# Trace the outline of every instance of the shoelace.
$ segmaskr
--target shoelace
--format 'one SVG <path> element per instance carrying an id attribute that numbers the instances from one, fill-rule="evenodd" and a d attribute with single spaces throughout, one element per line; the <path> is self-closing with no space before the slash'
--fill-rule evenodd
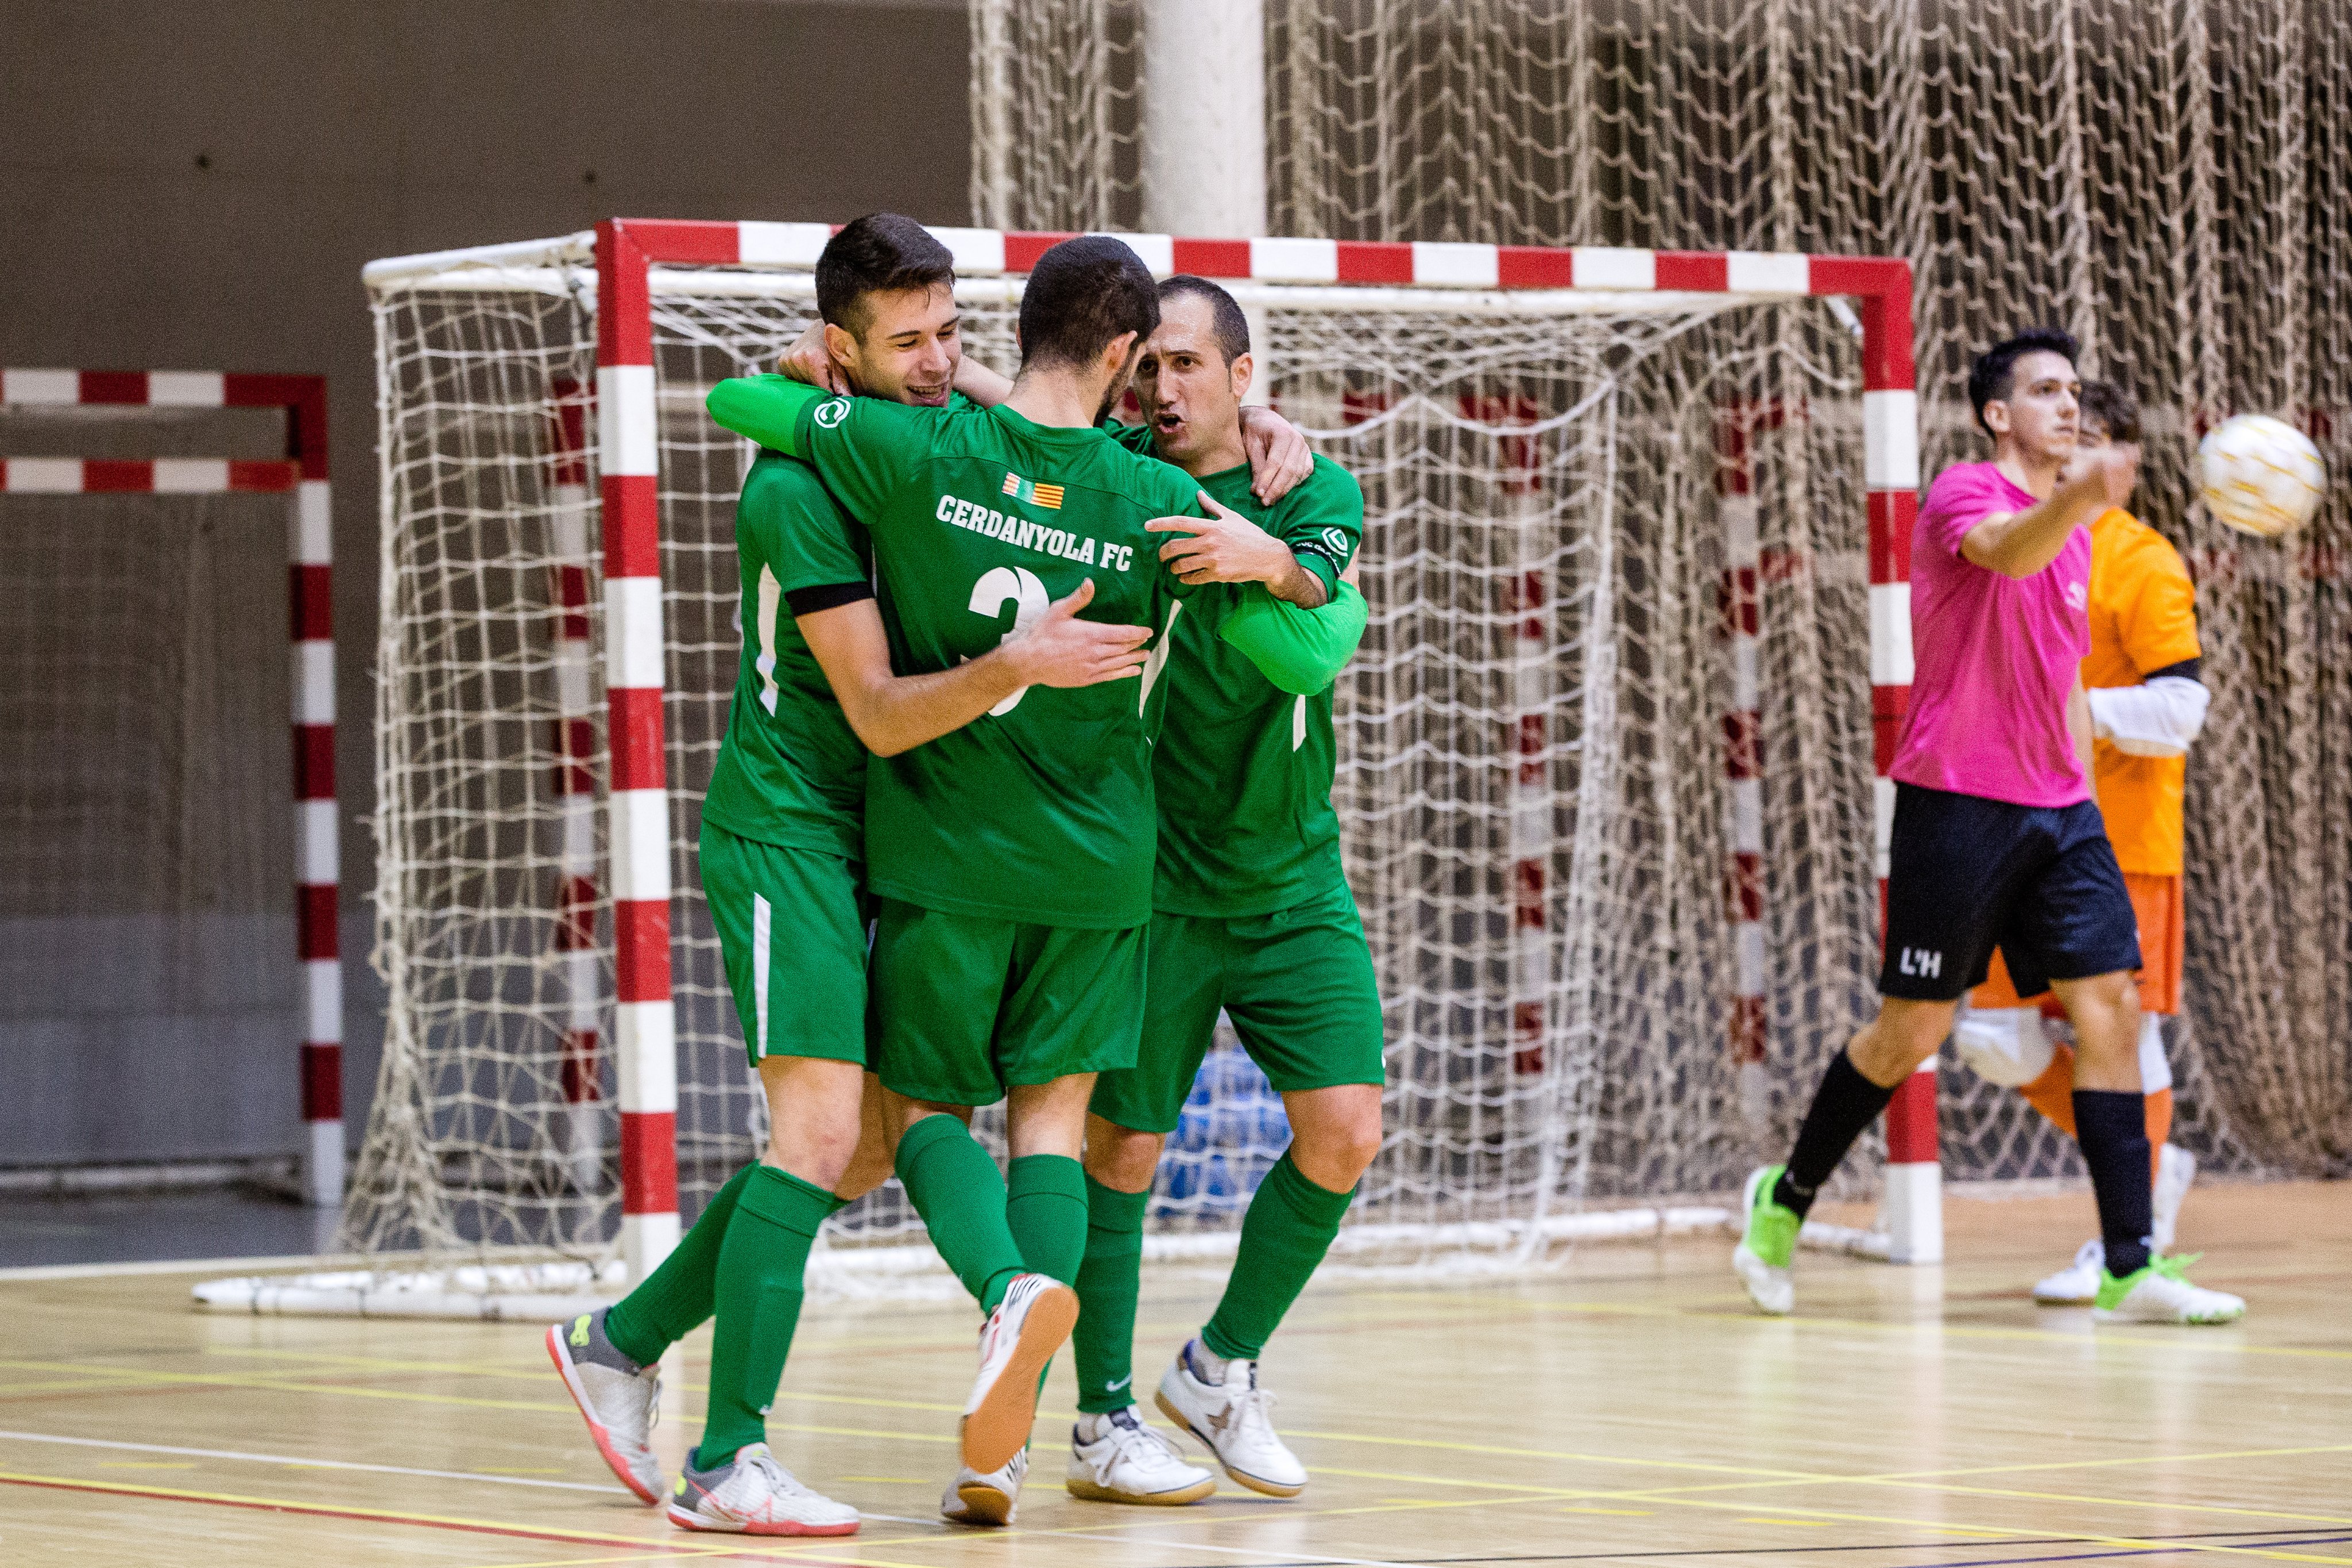
<path id="1" fill-rule="evenodd" d="M 1271 1434 L 1271 1410 L 1276 1401 L 1276 1396 L 1254 1382 L 1241 1390 L 1228 1390 L 1228 1406 L 1234 1413 L 1234 1427 L 1238 1430 L 1257 1427 Z"/>
<path id="2" fill-rule="evenodd" d="M 1114 1420 L 1105 1422 L 1118 1454 L 1150 1459 L 1177 1453 L 1172 1446 L 1158 1433 L 1139 1423 L 1131 1425 Z"/>
<path id="3" fill-rule="evenodd" d="M 747 1462 L 763 1475 L 772 1496 L 784 1499 L 814 1498 L 818 1495 L 781 1466 L 772 1454 L 763 1453 L 748 1457 Z"/>

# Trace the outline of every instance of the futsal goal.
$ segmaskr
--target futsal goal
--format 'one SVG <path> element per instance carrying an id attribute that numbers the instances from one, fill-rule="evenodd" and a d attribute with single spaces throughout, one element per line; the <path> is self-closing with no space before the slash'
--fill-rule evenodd
<path id="1" fill-rule="evenodd" d="M 1890 787 L 1882 776 L 1909 683 L 1907 548 L 1918 476 L 1907 264 L 1868 257 L 1125 235 L 1153 270 L 1218 277 L 1251 312 L 1269 400 L 1364 486 L 1367 635 L 1336 696 L 1345 856 L 1380 973 L 1388 1041 L 1387 1136 L 1335 1256 L 1344 1264 L 1427 1271 L 1530 1267 L 1581 1238 L 1719 1227 L 1741 1174 L 1783 1145 L 1822 1061 L 1869 1013 Z M 752 450 L 704 416 L 714 382 L 767 369 L 814 317 L 813 269 L 827 225 L 614 221 L 567 237 L 382 261 L 366 269 L 377 340 L 383 540 L 376 713 L 377 965 L 389 996 L 383 1068 L 352 1186 L 343 1240 L 381 1265 L 329 1279 L 219 1287 L 215 1306 L 513 1311 L 640 1275 L 766 1134 L 696 867 L 700 806 L 725 726 L 740 633 L 732 510 Z M 1228 1248 L 1248 1192 L 1287 1140 L 1278 1099 L 1230 1048 L 1211 1054 L 1154 1190 L 1154 1250 L 1176 1258 Z M 838 1289 L 949 1288 L 895 1182 L 833 1220 L 817 1273 Z M 956 257 L 968 352 L 1009 371 L 1023 274 L 1060 235 L 937 229 Z M 1932 1072 L 1897 1094 L 1885 1186 L 1895 1256 L 1938 1256 Z"/>

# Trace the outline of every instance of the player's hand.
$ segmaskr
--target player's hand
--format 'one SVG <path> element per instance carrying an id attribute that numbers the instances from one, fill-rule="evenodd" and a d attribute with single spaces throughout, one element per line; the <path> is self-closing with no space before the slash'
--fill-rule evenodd
<path id="1" fill-rule="evenodd" d="M 2137 446 L 2120 444 L 2112 444 L 2096 448 L 2078 451 L 2066 464 L 2059 478 L 2063 485 L 2081 486 L 2112 508 L 2125 506 L 2132 495 L 2139 455 Z"/>
<path id="2" fill-rule="evenodd" d="M 1154 519 L 1146 524 L 1148 531 L 1181 533 L 1190 535 L 1162 546 L 1158 556 L 1187 585 L 1218 582 L 1271 582 L 1290 568 L 1294 559 L 1288 547 L 1244 517 L 1201 492 L 1198 498 L 1212 515 L 1208 517 L 1173 517 Z"/>
<path id="3" fill-rule="evenodd" d="M 1263 405 L 1244 405 L 1240 415 L 1244 445 L 1252 471 L 1252 491 L 1261 503 L 1271 505 L 1305 480 L 1312 472 L 1312 451 L 1302 434 L 1283 416 Z"/>
<path id="4" fill-rule="evenodd" d="M 1141 646 L 1152 634 L 1147 626 L 1106 624 L 1078 619 L 1078 613 L 1094 597 L 1094 582 L 1089 578 L 1069 595 L 1056 601 L 1027 630 L 1004 644 L 1005 654 L 1014 664 L 1024 684 L 1066 689 L 1137 676 L 1149 657 Z"/>
<path id="5" fill-rule="evenodd" d="M 842 396 L 854 395 L 853 390 L 826 350 L 823 321 L 813 322 L 778 358 L 777 371 L 785 377 Z"/>

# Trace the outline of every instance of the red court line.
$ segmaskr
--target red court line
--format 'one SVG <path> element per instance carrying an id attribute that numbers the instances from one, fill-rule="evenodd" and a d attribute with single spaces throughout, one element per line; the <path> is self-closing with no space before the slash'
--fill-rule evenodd
<path id="1" fill-rule="evenodd" d="M 548 1541 L 571 1544 L 622 1547 L 640 1552 L 704 1557 L 714 1555 L 712 1543 L 666 1542 L 656 1540 L 588 1532 L 554 1531 L 373 1510 L 340 1508 L 287 1500 L 87 1481 L 0 1472 L 0 1484 L 229 1507 L 254 1511 L 425 1527 L 464 1532 Z M 803 1555 L 795 1550 L 789 1560 L 826 1568 L 874 1568 L 870 1563 Z"/>

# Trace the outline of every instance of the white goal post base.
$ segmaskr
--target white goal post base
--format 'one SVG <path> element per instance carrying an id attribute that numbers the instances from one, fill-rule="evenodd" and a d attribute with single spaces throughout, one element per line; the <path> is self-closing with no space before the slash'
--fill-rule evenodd
<path id="1" fill-rule="evenodd" d="M 221 1279 L 194 1287 L 193 1303 L 200 1311 L 254 1315 L 300 1315 L 516 1322 L 551 1322 L 611 1305 L 629 1286 L 627 1268 L 618 1257 L 600 1264 L 572 1260 L 488 1264 L 405 1272 L 357 1270 Z M 1523 1272 L 1564 1245 L 1739 1234 L 1738 1214 L 1718 1206 L 1622 1208 L 1549 1218 L 1531 1227 L 1491 1226 L 1492 1236 L 1458 1238 L 1496 1261 L 1492 1271 Z M 876 1247 L 830 1247 L 821 1241 L 809 1259 L 804 1290 L 810 1301 L 950 1301 L 961 1288 L 927 1241 Z M 1344 1229 L 1328 1254 L 1331 1273 L 1397 1281 L 1427 1271 L 1378 1260 L 1402 1241 L 1416 1250 L 1434 1240 L 1422 1227 L 1366 1225 Z M 1237 1251 L 1238 1234 L 1231 1231 L 1147 1236 L 1143 1260 L 1163 1267 L 1225 1264 Z M 1800 1245 L 1810 1249 L 1886 1260 L 1890 1243 L 1885 1233 L 1808 1221 L 1800 1232 Z"/>

